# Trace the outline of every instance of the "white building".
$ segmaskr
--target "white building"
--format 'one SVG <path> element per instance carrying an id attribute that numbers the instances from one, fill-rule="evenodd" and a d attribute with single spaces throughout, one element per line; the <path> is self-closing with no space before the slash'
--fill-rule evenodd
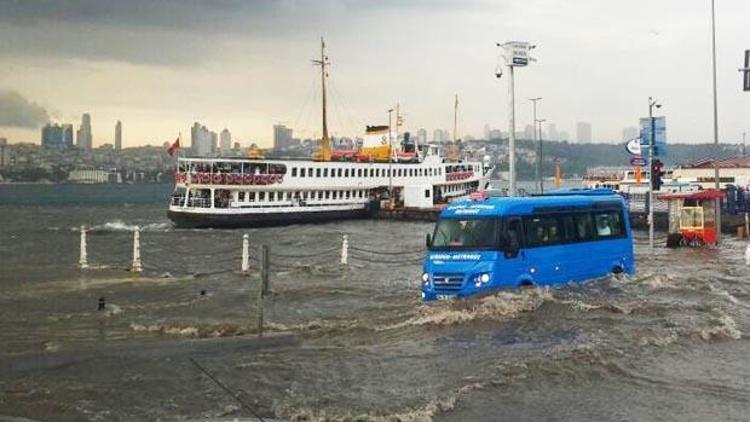
<path id="1" fill-rule="evenodd" d="M 201 125 L 197 122 L 195 122 L 191 129 L 191 144 L 192 154 L 199 157 L 207 157 L 211 156 L 214 150 L 213 143 L 215 133 L 208 130 L 205 126 Z"/>
<path id="2" fill-rule="evenodd" d="M 576 136 L 577 142 L 582 143 L 592 142 L 592 125 L 588 122 L 578 122 L 576 125 Z"/>
<path id="3" fill-rule="evenodd" d="M 220 145 L 219 150 L 220 148 L 220 154 L 223 156 L 228 154 L 231 148 L 232 138 L 230 133 L 226 127 L 220 132 L 220 139 L 219 143 Z"/>

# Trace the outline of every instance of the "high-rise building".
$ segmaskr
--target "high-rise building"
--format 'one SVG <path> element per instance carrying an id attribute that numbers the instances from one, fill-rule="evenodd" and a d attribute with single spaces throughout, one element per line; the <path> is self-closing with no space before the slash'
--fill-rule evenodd
<path id="1" fill-rule="evenodd" d="M 559 134 L 557 130 L 556 126 L 554 123 L 550 123 L 546 125 L 548 129 L 547 140 L 553 141 L 557 141 L 559 138 Z"/>
<path id="2" fill-rule="evenodd" d="M 8 166 L 9 161 L 7 143 L 7 139 L 5 138 L 0 138 L 0 168 L 4 168 Z"/>
<path id="3" fill-rule="evenodd" d="M 220 155 L 224 155 L 228 154 L 231 148 L 231 141 L 232 143 L 231 134 L 226 127 L 220 132 Z"/>
<path id="4" fill-rule="evenodd" d="M 86 151 L 90 151 L 92 148 L 92 134 L 91 119 L 89 113 L 85 113 L 82 115 L 82 119 L 80 127 L 77 133 L 77 145 L 79 149 Z"/>
<path id="5" fill-rule="evenodd" d="M 485 124 L 484 127 L 484 132 L 483 132 L 485 141 L 486 140 L 490 140 L 491 138 L 491 134 L 492 130 L 489 124 Z"/>
<path id="6" fill-rule="evenodd" d="M 637 127 L 627 127 L 622 130 L 622 141 L 626 141 L 640 137 L 639 136 L 639 131 Z"/>
<path id="7" fill-rule="evenodd" d="M 570 141 L 570 137 L 567 131 L 562 131 L 560 132 L 559 133 L 559 140 L 562 141 Z"/>
<path id="8" fill-rule="evenodd" d="M 523 139 L 530 140 L 534 139 L 534 126 L 530 125 L 527 124 L 524 129 L 523 138 Z"/>
<path id="9" fill-rule="evenodd" d="M 121 121 L 118 120 L 115 125 L 115 151 L 117 152 L 121 152 L 122 146 L 122 125 Z"/>
<path id="10" fill-rule="evenodd" d="M 423 145 L 427 143 L 427 130 L 423 128 L 421 128 L 417 130 L 417 132 L 416 136 L 418 144 L 423 144 Z"/>
<path id="11" fill-rule="evenodd" d="M 592 142 L 592 125 L 588 122 L 577 122 L 576 127 L 576 136 L 577 142 L 582 143 Z"/>
<path id="12" fill-rule="evenodd" d="M 293 134 L 293 128 L 287 128 L 284 124 L 278 123 L 280 124 L 274 125 L 274 150 L 281 150 L 287 148 L 292 144 Z"/>
<path id="13" fill-rule="evenodd" d="M 63 139 L 62 140 L 65 148 L 72 148 L 74 145 L 74 133 L 72 124 L 62 124 L 62 133 Z"/>
<path id="14" fill-rule="evenodd" d="M 191 129 L 191 148 L 194 155 L 201 157 L 210 157 L 213 151 L 212 144 L 215 133 L 210 131 L 204 126 L 197 122 L 195 122 Z"/>
<path id="15" fill-rule="evenodd" d="M 65 148 L 63 125 L 55 124 L 48 123 L 42 128 L 41 137 L 41 143 L 44 148 L 49 149 L 57 149 L 61 150 Z"/>

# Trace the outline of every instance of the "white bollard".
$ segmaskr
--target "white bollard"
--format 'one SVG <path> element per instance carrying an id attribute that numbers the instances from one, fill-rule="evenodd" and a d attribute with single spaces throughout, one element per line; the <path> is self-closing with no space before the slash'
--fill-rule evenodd
<path id="1" fill-rule="evenodd" d="M 341 257 L 340 262 L 343 265 L 348 265 L 348 235 L 345 233 L 342 237 Z"/>
<path id="2" fill-rule="evenodd" d="M 245 274 L 249 273 L 249 238 L 248 234 L 244 234 L 242 242 L 242 253 L 241 272 Z"/>
<path id="3" fill-rule="evenodd" d="M 133 255 L 132 259 L 131 272 L 135 272 L 138 273 L 142 272 L 142 267 L 140 249 L 140 230 L 137 226 L 134 232 L 133 243 Z"/>
<path id="4" fill-rule="evenodd" d="M 87 254 L 87 232 L 85 226 L 81 225 L 80 228 L 80 250 L 79 265 L 81 269 L 88 269 Z"/>

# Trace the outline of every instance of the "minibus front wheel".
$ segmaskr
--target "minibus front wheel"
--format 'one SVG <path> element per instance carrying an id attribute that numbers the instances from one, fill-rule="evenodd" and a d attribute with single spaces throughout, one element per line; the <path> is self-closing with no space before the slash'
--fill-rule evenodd
<path id="1" fill-rule="evenodd" d="M 519 288 L 524 289 L 534 288 L 534 284 L 531 280 L 527 279 L 523 279 L 519 284 Z"/>

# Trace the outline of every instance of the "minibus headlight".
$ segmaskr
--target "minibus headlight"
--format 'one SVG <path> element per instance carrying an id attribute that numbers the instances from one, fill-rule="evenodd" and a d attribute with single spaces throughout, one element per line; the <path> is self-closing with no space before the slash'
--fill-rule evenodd
<path id="1" fill-rule="evenodd" d="M 479 278 L 482 283 L 487 283 L 490 281 L 491 277 L 489 273 L 482 273 Z"/>
<path id="2" fill-rule="evenodd" d="M 424 283 L 427 283 L 429 280 L 429 274 L 426 272 L 424 272 L 421 278 Z"/>

